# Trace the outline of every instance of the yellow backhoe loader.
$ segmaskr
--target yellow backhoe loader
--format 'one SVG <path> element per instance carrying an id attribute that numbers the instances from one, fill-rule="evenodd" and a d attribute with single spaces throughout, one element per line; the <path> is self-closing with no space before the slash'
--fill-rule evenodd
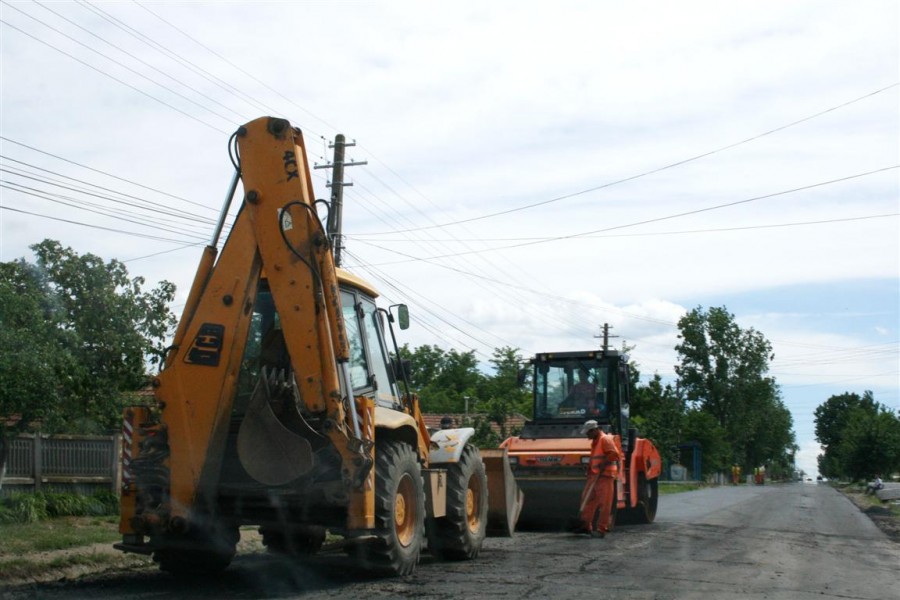
<path id="1" fill-rule="evenodd" d="M 398 363 L 393 323 L 405 330 L 409 320 L 406 306 L 377 307 L 374 287 L 335 266 L 330 234 L 319 221 L 302 134 L 281 118 L 260 118 L 240 127 L 233 137 L 235 173 L 210 245 L 205 248 L 163 369 L 153 381 L 155 405 L 125 410 L 120 551 L 152 554 L 163 570 L 189 575 L 226 569 L 234 555 L 241 525 L 258 525 L 265 545 L 272 551 L 302 555 L 318 552 L 327 538 L 371 570 L 395 575 L 412 573 L 424 548 L 446 559 L 472 559 L 479 553 L 491 518 L 493 531 L 511 536 L 521 499 L 503 452 L 487 457 L 492 481 L 490 493 L 484 460 L 469 440 L 472 429 L 450 429 L 430 434 L 422 419 L 417 397 L 409 392 L 403 366 Z M 220 253 L 217 247 L 238 183 L 243 183 L 243 199 Z"/>

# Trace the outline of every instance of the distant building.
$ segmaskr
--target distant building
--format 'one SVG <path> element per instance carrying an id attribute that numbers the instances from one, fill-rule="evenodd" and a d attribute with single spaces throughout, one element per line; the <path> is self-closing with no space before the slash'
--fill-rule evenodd
<path id="1" fill-rule="evenodd" d="M 471 413 L 467 416 L 462 413 L 427 413 L 422 415 L 426 425 L 430 429 L 439 430 L 441 427 L 441 419 L 448 416 L 452 421 L 452 427 L 456 428 L 468 426 L 473 426 L 477 419 L 486 422 L 490 422 L 491 429 L 498 436 L 502 435 L 500 426 L 496 423 L 489 420 L 488 414 L 478 413 Z M 520 431 L 528 419 L 524 415 L 518 414 L 509 415 L 505 424 L 506 431 L 506 435 Z"/>

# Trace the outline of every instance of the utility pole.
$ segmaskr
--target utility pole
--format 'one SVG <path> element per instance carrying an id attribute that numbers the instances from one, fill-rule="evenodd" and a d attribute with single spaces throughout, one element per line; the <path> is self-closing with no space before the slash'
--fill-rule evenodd
<path id="1" fill-rule="evenodd" d="M 342 204 L 343 188 L 354 184 L 344 182 L 344 166 L 351 166 L 366 165 L 368 161 L 352 162 L 344 162 L 345 148 L 355 146 L 355 142 L 347 143 L 343 134 L 336 134 L 334 144 L 329 144 L 329 148 L 334 148 L 334 156 L 332 164 L 314 165 L 314 169 L 332 168 L 332 182 L 326 185 L 331 188 L 331 193 L 326 230 L 329 236 L 333 241 L 335 266 L 341 267 L 341 251 L 343 247 L 342 236 Z"/>
<path id="2" fill-rule="evenodd" d="M 603 352 L 608 352 L 608 346 L 609 338 L 616 338 L 620 336 L 614 335 L 610 335 L 609 331 L 612 327 L 608 323 L 604 323 L 601 328 L 601 335 L 595 335 L 594 338 L 602 338 L 602 348 Z"/>

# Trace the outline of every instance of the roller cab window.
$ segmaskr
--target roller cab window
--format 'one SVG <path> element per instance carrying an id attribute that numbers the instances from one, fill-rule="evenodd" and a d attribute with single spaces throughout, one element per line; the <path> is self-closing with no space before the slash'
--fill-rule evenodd
<path id="1" fill-rule="evenodd" d="M 608 368 L 590 361 L 574 360 L 544 362 L 537 365 L 535 381 L 536 413 L 535 417 L 543 419 L 594 419 L 599 421 L 608 420 L 608 403 L 609 377 Z"/>

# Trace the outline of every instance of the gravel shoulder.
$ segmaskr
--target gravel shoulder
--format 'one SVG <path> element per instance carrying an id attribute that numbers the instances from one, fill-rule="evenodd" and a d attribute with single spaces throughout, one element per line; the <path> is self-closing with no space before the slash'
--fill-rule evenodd
<path id="1" fill-rule="evenodd" d="M 900 544 L 900 516 L 896 512 L 891 510 L 890 504 L 873 502 L 872 497 L 850 489 L 837 487 L 836 489 L 846 496 L 860 511 L 867 515 L 876 526 L 890 539 L 894 542 Z"/>

